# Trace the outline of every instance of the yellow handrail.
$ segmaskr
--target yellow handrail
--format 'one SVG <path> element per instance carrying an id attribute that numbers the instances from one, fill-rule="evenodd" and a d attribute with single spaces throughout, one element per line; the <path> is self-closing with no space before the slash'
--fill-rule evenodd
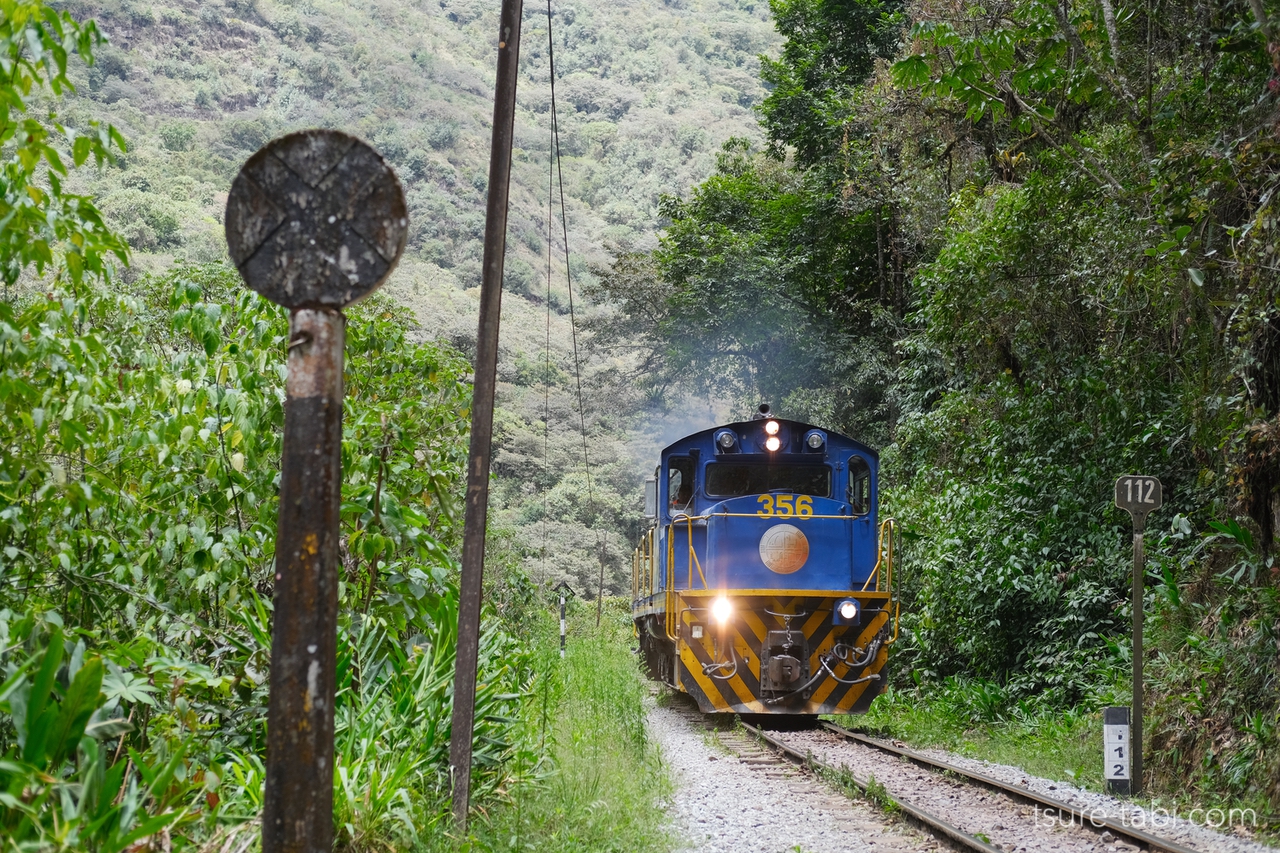
<path id="1" fill-rule="evenodd" d="M 665 592 L 665 628 L 668 639 L 673 642 L 678 642 L 675 633 L 675 617 L 674 610 L 675 602 L 673 561 L 669 559 L 667 563 L 667 580 Z"/>
<path id="2" fill-rule="evenodd" d="M 886 519 L 880 525 L 877 555 L 877 562 L 860 591 L 866 592 L 872 581 L 876 580 L 875 592 L 882 592 L 880 584 L 880 571 L 882 564 L 886 566 L 887 580 L 886 589 L 891 590 L 892 584 L 893 544 L 893 533 L 896 529 L 896 521 L 892 519 Z M 888 558 L 886 562 L 885 536 L 886 528 L 890 533 L 888 544 Z"/>
<path id="3" fill-rule="evenodd" d="M 701 580 L 703 589 L 709 589 L 699 560 L 698 560 L 692 540 L 692 526 L 693 518 L 686 515 L 687 531 L 687 538 L 689 561 L 689 571 L 688 588 L 693 590 L 693 568 L 696 566 L 699 578 Z"/>
<path id="4" fill-rule="evenodd" d="M 641 548 L 643 549 L 644 579 L 644 583 L 643 588 L 647 597 L 652 595 L 652 567 L 651 563 L 652 545 L 652 527 L 645 535 L 642 541 Z"/>
<path id="5" fill-rule="evenodd" d="M 873 578 L 876 580 L 875 592 L 887 592 L 894 611 L 893 619 L 894 623 L 893 633 L 887 644 L 895 643 L 898 635 L 900 608 L 900 603 L 894 594 L 893 579 L 895 549 L 896 519 L 886 519 L 880 524 L 877 562 L 861 591 L 866 591 Z M 885 567 L 883 578 L 885 585 L 881 588 L 881 564 Z"/>
<path id="6" fill-rule="evenodd" d="M 651 527 L 642 537 L 640 542 L 633 551 L 633 600 L 638 600 L 641 596 L 650 597 L 654 592 L 653 562 L 654 554 L 654 542 L 655 528 Z"/>

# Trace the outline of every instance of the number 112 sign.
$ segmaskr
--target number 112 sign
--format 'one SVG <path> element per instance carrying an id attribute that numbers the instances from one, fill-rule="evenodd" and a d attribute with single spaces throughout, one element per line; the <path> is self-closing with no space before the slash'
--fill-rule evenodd
<path id="1" fill-rule="evenodd" d="M 1123 475 L 1115 482 L 1115 506 L 1129 512 L 1138 531 L 1144 528 L 1147 514 L 1161 507 L 1163 502 L 1162 485 L 1158 478 L 1142 475 Z"/>

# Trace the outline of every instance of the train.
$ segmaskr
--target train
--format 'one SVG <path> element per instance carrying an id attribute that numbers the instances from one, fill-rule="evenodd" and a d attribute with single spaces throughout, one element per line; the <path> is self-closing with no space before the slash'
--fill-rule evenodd
<path id="1" fill-rule="evenodd" d="M 752 719 L 815 720 L 819 714 L 862 714 L 886 687 L 888 652 L 897 637 L 900 605 L 893 586 L 895 523 L 878 514 L 878 453 L 855 439 L 810 424 L 776 417 L 769 404 L 761 404 L 748 421 L 727 423 L 687 435 L 663 448 L 653 476 L 645 479 L 645 528 L 632 559 L 632 617 L 639 653 L 653 678 L 692 698 L 705 714 L 740 714 Z"/>

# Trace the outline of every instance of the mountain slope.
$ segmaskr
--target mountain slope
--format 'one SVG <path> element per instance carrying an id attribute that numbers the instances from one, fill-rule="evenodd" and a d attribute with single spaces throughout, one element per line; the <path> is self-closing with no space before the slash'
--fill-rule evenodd
<path id="1" fill-rule="evenodd" d="M 243 161 L 269 138 L 292 129 L 326 125 L 356 133 L 372 142 L 396 168 L 410 201 L 411 232 L 404 259 L 386 286 L 389 294 L 415 311 L 421 336 L 447 339 L 467 352 L 474 344 L 487 180 L 498 2 L 473 0 L 380 0 L 288 2 L 241 0 L 154 3 L 112 0 L 68 4 L 75 15 L 95 18 L 112 42 L 93 69 L 72 69 L 78 90 L 64 113 L 72 126 L 96 117 L 117 124 L 131 142 L 129 154 L 79 187 L 100 196 L 104 211 L 135 248 L 135 270 L 166 268 L 175 258 L 208 263 L 225 257 L 222 216 L 228 186 Z M 752 107 L 762 99 L 758 55 L 778 48 L 766 3 L 749 0 L 628 0 L 604 4 L 565 2 L 553 6 L 557 101 L 572 273 L 576 284 L 590 283 L 590 264 L 608 261 L 611 246 L 648 247 L 654 242 L 659 196 L 684 192 L 713 171 L 714 153 L 729 136 L 760 137 Z M 524 15 L 503 318 L 493 522 L 506 531 L 501 559 L 521 564 L 539 581 L 569 580 L 581 591 L 596 591 L 602 550 L 608 589 L 627 587 L 627 520 L 635 515 L 640 465 L 629 457 L 628 425 L 589 377 L 603 362 L 585 364 L 584 417 L 579 417 L 566 299 L 564 248 L 559 223 L 548 223 L 548 177 L 552 96 L 546 7 L 529 4 Z M 585 424 L 593 481 L 588 497 L 580 427 Z"/>

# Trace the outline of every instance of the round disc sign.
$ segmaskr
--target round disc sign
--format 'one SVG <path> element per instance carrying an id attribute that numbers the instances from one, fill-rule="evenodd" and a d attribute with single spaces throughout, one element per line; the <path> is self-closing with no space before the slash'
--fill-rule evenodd
<path id="1" fill-rule="evenodd" d="M 359 139 L 339 131 L 319 129 L 289 134 L 268 143 L 247 161 L 233 183 L 228 197 L 225 222 L 229 253 L 248 286 L 269 299 L 288 308 L 315 307 L 341 308 L 371 293 L 388 277 L 404 249 L 409 219 L 403 190 L 393 171 L 375 150 Z"/>

